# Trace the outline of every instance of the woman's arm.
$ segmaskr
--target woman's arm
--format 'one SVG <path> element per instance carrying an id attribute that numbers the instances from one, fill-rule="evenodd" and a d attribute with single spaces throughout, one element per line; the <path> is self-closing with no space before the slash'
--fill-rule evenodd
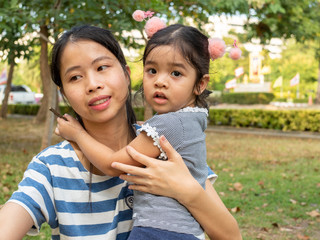
<path id="1" fill-rule="evenodd" d="M 30 229 L 33 225 L 34 223 L 30 215 L 23 207 L 18 204 L 10 202 L 7 202 L 0 210 L 0 240 L 8 240 L 6 239 L 15 240 L 22 239 L 25 235 Z"/>
<path id="2" fill-rule="evenodd" d="M 115 161 L 120 162 L 131 165 L 141 166 L 141 164 L 133 159 L 127 152 L 126 148 L 123 148 L 117 151 L 115 151 L 93 138 L 80 124 L 76 119 L 69 115 L 65 114 L 64 116 L 67 120 L 67 121 L 61 118 L 56 119 L 58 123 L 55 132 L 56 134 L 70 141 L 74 142 L 78 145 L 82 152 L 91 163 L 101 171 L 105 174 L 111 176 L 118 176 L 123 173 L 111 167 L 111 163 Z M 155 146 L 152 138 L 147 136 L 146 132 L 141 132 L 129 145 L 133 147 L 138 151 L 146 155 L 151 157 L 155 157 L 159 156 L 160 152 L 159 148 Z"/>
<path id="3" fill-rule="evenodd" d="M 211 239 L 241 239 L 241 237 L 237 222 L 229 212 L 210 183 L 207 181 L 205 191 L 200 185 L 192 176 L 183 161 L 180 155 L 174 150 L 166 139 L 162 136 L 160 139 L 161 146 L 168 156 L 168 161 L 157 161 L 142 154 L 130 147 L 127 149 L 132 158 L 144 165 L 146 168 L 137 167 L 115 162 L 111 165 L 119 170 L 131 174 L 129 175 L 121 175 L 120 178 L 135 183 L 129 187 L 132 189 L 170 197 L 175 199 L 185 206 L 193 215 L 197 220 Z"/>

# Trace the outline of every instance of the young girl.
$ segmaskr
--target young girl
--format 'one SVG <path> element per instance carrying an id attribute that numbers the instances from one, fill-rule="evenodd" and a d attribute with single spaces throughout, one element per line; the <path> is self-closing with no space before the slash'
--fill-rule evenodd
<path id="1" fill-rule="evenodd" d="M 209 95 L 206 89 L 209 79 L 209 68 L 210 56 L 208 48 L 208 38 L 194 28 L 181 25 L 172 25 L 155 33 L 149 41 L 145 49 L 143 60 L 144 68 L 143 86 L 145 98 L 157 113 L 154 117 L 144 123 L 139 130 L 141 132 L 129 145 L 145 155 L 162 159 L 167 159 L 166 154 L 160 146 L 159 137 L 163 134 L 180 154 L 192 175 L 204 189 L 208 173 L 206 161 L 205 130 L 207 125 L 208 107 L 204 99 Z M 188 210 L 176 200 L 169 198 L 136 191 L 134 201 L 134 227 L 128 239 L 204 239 L 204 234 L 200 224 L 196 221 Z M 121 172 L 116 172 L 110 165 L 116 161 L 134 165 L 140 164 L 132 159 L 125 148 L 115 151 L 98 142 L 87 133 L 76 120 L 69 116 L 65 116 L 68 120 L 58 119 L 57 134 L 71 141 L 75 141 L 86 157 L 100 170 L 108 175 L 117 175 Z M 107 108 L 109 103 L 113 101 L 113 96 L 108 94 L 89 103 L 91 107 L 97 109 L 103 106 Z M 74 79 L 81 78 L 75 74 Z"/>
<path id="2" fill-rule="evenodd" d="M 7 240 L 22 239 L 26 233 L 36 234 L 43 223 L 47 222 L 52 229 L 52 239 L 109 239 L 127 239 L 132 227 L 132 192 L 128 188 L 126 182 L 119 178 L 105 175 L 91 164 L 75 143 L 64 141 L 44 150 L 34 157 L 24 175 L 18 189 L 0 211 L 0 239 Z M 52 53 L 52 78 L 78 115 L 80 121 L 91 136 L 98 141 L 116 151 L 127 145 L 135 136 L 135 131 L 132 126 L 135 122 L 133 113 L 130 103 L 130 85 L 129 70 L 119 44 L 108 30 L 89 26 L 80 26 L 64 33 L 55 44 Z M 180 156 L 170 147 L 169 143 L 161 138 L 160 142 L 163 149 L 167 152 L 169 159 L 161 164 L 152 164 L 156 161 L 138 153 L 132 149 L 128 149 L 134 159 L 147 167 L 143 168 L 130 166 L 130 171 L 135 174 L 138 179 L 129 180 L 151 193 L 175 198 L 190 210 L 203 227 L 210 237 L 235 239 L 234 236 L 239 236 L 239 230 L 235 221 L 223 204 L 208 179 L 206 190 L 202 189 L 186 169 Z M 126 166 L 117 163 L 116 167 L 127 172 Z M 186 189 L 185 183 L 192 187 Z"/>

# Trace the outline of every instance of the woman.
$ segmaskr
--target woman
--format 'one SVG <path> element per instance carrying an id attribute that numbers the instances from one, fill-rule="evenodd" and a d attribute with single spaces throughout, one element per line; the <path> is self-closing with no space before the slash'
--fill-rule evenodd
<path id="1" fill-rule="evenodd" d="M 86 159 L 75 143 L 64 141 L 56 145 L 49 147 L 34 157 L 25 173 L 18 190 L 12 196 L 6 205 L 0 210 L 0 239 L 20 239 L 28 232 L 37 232 L 43 222 L 47 222 L 52 229 L 52 239 L 127 239 L 132 225 L 132 212 L 131 208 L 132 194 L 124 179 L 130 180 L 135 183 L 131 188 L 174 198 L 187 207 L 199 222 L 210 237 L 234 239 L 240 238 L 239 230 L 236 222 L 225 207 L 210 184 L 203 190 L 188 172 L 182 161 L 165 141 L 163 146 L 168 155 L 169 161 L 159 164 L 159 161 L 155 161 L 140 155 L 132 149 L 127 149 L 134 159 L 147 167 L 142 168 L 114 163 L 115 171 L 134 173 L 136 177 L 124 175 L 117 177 L 105 176 Z M 51 73 L 54 81 L 77 114 L 80 121 L 91 136 L 116 151 L 125 146 L 136 136 L 134 126 L 135 120 L 130 101 L 130 72 L 119 45 L 110 32 L 100 28 L 83 26 L 74 28 L 61 36 L 53 48 Z M 179 166 L 179 172 L 171 171 Z M 188 183 L 188 188 L 183 187 Z"/>

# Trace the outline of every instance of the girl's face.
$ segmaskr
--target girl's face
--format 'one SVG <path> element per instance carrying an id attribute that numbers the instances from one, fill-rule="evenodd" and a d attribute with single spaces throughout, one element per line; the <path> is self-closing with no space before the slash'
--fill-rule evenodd
<path id="1" fill-rule="evenodd" d="M 144 93 L 147 101 L 158 114 L 173 112 L 188 106 L 194 106 L 196 90 L 195 86 L 196 78 L 196 70 L 186 61 L 184 57 L 171 46 L 159 46 L 152 50 L 147 57 L 145 63 L 143 81 Z"/>
<path id="2" fill-rule="evenodd" d="M 128 93 L 128 89 L 129 79 L 125 73 L 120 63 L 114 55 L 107 49 L 103 46 L 93 41 L 87 40 L 80 40 L 76 42 L 69 42 L 63 51 L 61 58 L 61 70 L 60 74 L 62 80 L 63 92 L 73 109 L 81 116 L 84 123 L 91 121 L 103 123 L 117 117 L 122 121 L 126 119 L 123 114 L 125 114 L 125 103 Z"/>

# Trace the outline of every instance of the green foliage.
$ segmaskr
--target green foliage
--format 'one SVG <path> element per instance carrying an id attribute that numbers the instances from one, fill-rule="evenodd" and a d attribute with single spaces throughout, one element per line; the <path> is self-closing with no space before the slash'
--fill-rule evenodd
<path id="1" fill-rule="evenodd" d="M 320 111 L 316 110 L 274 110 L 252 109 L 210 109 L 209 114 L 210 125 L 234 126 L 235 127 L 252 127 L 269 129 L 273 129 L 285 131 L 303 131 L 320 132 Z"/>
<path id="2" fill-rule="evenodd" d="M 223 93 L 221 97 L 223 103 L 238 104 L 267 104 L 271 102 L 274 98 L 274 97 L 273 93 L 255 92 L 242 92 L 240 93 Z"/>
<path id="3" fill-rule="evenodd" d="M 40 106 L 38 105 L 31 105 L 18 104 L 14 105 L 8 105 L 8 111 L 7 109 L 8 114 L 13 114 L 30 115 L 36 115 L 38 111 Z"/>
<path id="4" fill-rule="evenodd" d="M 28 104 L 30 105 L 19 104 L 15 104 L 17 105 L 8 105 L 8 114 L 30 115 L 36 115 L 39 109 L 40 105 L 34 105 Z M 134 110 L 136 117 L 138 121 L 142 121 L 144 118 L 144 108 L 142 107 L 135 107 Z M 71 107 L 67 105 L 60 105 L 59 107 L 61 115 L 62 114 L 67 113 L 71 115 L 74 115 L 74 113 Z M 0 108 L 1 110 L 1 106 L 0 104 Z"/>
<path id="5" fill-rule="evenodd" d="M 267 0 L 263 1 L 255 0 L 251 0 L 251 6 L 250 17 L 255 19 L 258 21 L 252 21 L 247 23 L 246 28 L 249 32 L 249 38 L 258 37 L 262 42 L 266 42 L 272 38 L 284 38 L 288 39 L 294 37 L 299 42 L 303 42 L 307 40 L 312 40 L 319 39 L 320 25 L 319 26 L 320 19 L 319 8 L 320 4 L 318 0 L 293 0 L 289 1 L 285 0 Z"/>
<path id="6" fill-rule="evenodd" d="M 315 58 L 315 54 L 312 47 L 314 43 L 309 41 L 309 44 L 300 44 L 293 40 L 287 41 L 285 45 L 286 49 L 283 50 L 281 59 L 275 59 L 269 62 L 272 70 L 270 77 L 275 81 L 279 76 L 283 76 L 283 83 L 282 90 L 285 94 L 289 91 L 295 93 L 297 87 L 290 87 L 290 81 L 298 72 L 300 75 L 300 82 L 299 87 L 300 97 L 304 97 L 307 98 L 308 94 L 312 93 L 314 98 L 314 94 L 317 90 L 318 63 Z M 280 86 L 277 88 L 273 90 L 277 92 L 278 94 L 281 90 Z"/>

